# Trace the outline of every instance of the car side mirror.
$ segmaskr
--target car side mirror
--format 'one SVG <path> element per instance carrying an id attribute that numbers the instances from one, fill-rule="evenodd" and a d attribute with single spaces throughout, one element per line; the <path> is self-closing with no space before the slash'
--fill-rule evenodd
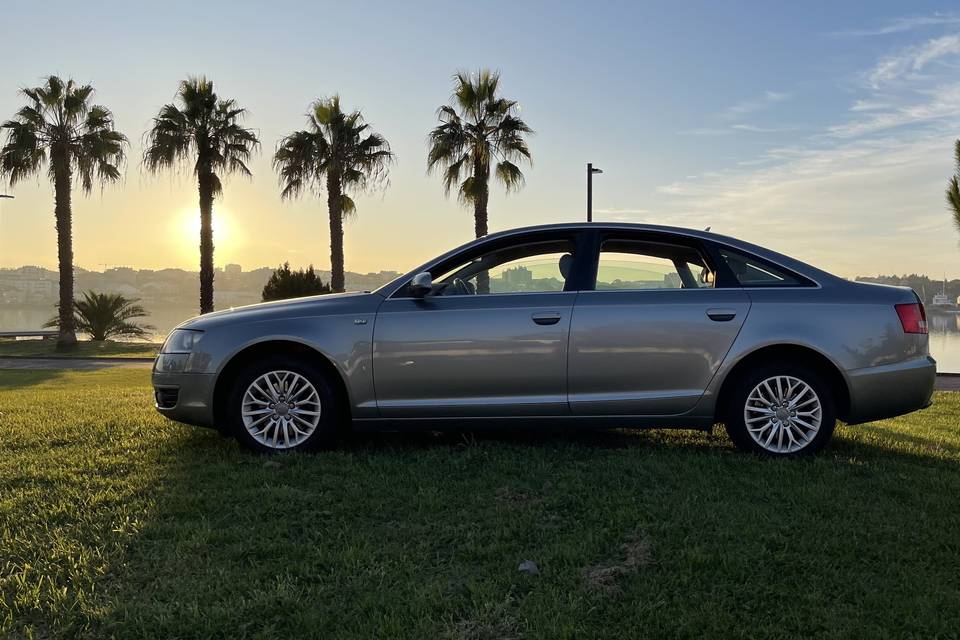
<path id="1" fill-rule="evenodd" d="M 411 280 L 408 286 L 408 289 L 411 295 L 418 298 L 423 297 L 432 291 L 433 286 L 431 273 L 427 272 L 422 272 L 415 275 Z"/>

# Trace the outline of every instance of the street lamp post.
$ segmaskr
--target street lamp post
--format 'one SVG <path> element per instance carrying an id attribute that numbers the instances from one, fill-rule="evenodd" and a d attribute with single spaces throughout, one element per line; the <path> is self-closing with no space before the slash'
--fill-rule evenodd
<path id="1" fill-rule="evenodd" d="M 587 163 L 587 221 L 592 223 L 592 183 L 593 175 L 603 173 L 602 169 L 596 168 L 595 169 L 592 163 Z"/>

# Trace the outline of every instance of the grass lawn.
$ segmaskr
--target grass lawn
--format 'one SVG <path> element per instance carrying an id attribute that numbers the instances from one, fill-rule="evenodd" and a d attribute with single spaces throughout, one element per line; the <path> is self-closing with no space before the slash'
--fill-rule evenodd
<path id="1" fill-rule="evenodd" d="M 939 393 L 934 408 L 907 417 L 838 430 L 833 447 L 814 460 L 770 461 L 735 452 L 724 435 L 667 432 L 545 433 L 486 435 L 375 434 L 355 438 L 337 450 L 310 455 L 252 456 L 210 431 L 169 423 L 153 412 L 146 370 L 110 370 L 94 372 L 0 371 L 0 636 L 122 638 L 443 638 L 828 637 L 957 637 L 960 616 L 960 393 Z M 539 576 L 518 572 L 518 564 L 529 559 L 539 564 Z"/>
<path id="2" fill-rule="evenodd" d="M 119 342 L 108 340 L 99 342 L 89 341 L 79 341 L 77 350 L 61 353 L 55 351 L 55 340 L 0 340 L 0 356 L 59 357 L 113 357 L 154 358 L 161 347 L 161 343 L 127 342 Z"/>

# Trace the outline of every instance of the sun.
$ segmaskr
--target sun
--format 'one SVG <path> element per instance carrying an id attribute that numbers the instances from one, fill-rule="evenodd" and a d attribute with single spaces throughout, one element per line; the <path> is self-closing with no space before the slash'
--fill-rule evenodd
<path id="1" fill-rule="evenodd" d="M 229 211 L 215 207 L 212 218 L 212 222 L 214 241 L 214 246 L 219 249 L 229 248 L 233 239 L 232 226 L 232 216 Z M 198 207 L 194 207 L 185 211 L 179 218 L 180 233 L 191 246 L 195 246 L 199 243 L 200 231 L 200 211 Z"/>

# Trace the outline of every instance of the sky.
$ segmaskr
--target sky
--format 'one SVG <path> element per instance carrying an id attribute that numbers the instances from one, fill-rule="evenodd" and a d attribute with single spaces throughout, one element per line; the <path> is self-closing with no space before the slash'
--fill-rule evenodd
<path id="1" fill-rule="evenodd" d="M 247 269 L 284 263 L 329 269 L 329 238 L 325 199 L 308 194 L 296 201 L 281 201 L 270 159 L 279 138 L 303 126 L 310 101 L 336 93 L 388 139 L 396 155 L 387 188 L 354 196 L 359 211 L 345 226 L 347 271 L 406 270 L 473 237 L 472 212 L 444 194 L 438 177 L 426 174 L 426 134 L 436 123 L 436 109 L 449 100 L 455 70 L 499 69 L 504 96 L 519 101 L 522 117 L 535 129 L 524 189 L 509 195 L 494 185 L 489 206 L 491 231 L 585 217 L 585 163 L 604 169 L 594 180 L 594 219 L 704 227 L 764 245 L 844 276 L 913 273 L 960 278 L 960 239 L 944 203 L 944 188 L 954 169 L 953 144 L 960 135 L 960 8 L 949 2 L 441 2 L 183 2 L 97 1 L 96 11 L 75 2 L 5 0 L 0 41 L 0 119 L 9 119 L 23 102 L 17 91 L 53 73 L 94 84 L 97 102 L 110 108 L 131 143 L 123 182 L 74 197 L 74 261 L 79 267 L 198 268 L 197 188 L 189 170 L 152 176 L 141 169 L 142 137 L 161 105 L 172 101 L 179 81 L 191 74 L 212 78 L 220 95 L 233 98 L 249 110 L 246 124 L 258 131 L 263 146 L 251 165 L 253 179 L 230 178 L 215 206 L 215 264 L 239 263 Z M 7 190 L 17 198 L 0 201 L 0 266 L 57 266 L 52 189 L 45 174 Z"/>

